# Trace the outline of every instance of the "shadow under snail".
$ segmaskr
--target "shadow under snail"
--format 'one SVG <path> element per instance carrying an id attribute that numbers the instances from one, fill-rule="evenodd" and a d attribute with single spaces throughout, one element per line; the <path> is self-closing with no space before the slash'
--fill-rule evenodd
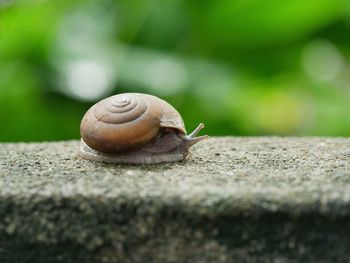
<path id="1" fill-rule="evenodd" d="M 148 164 L 168 162 L 174 162 L 183 160 L 188 156 L 190 147 L 195 144 L 208 138 L 208 136 L 196 136 L 205 125 L 201 123 L 191 134 L 187 135 L 182 117 L 173 106 L 161 99 L 151 95 L 136 93 L 126 93 L 112 96 L 102 100 L 91 107 L 86 113 L 81 122 L 80 132 L 82 137 L 80 149 L 81 155 L 85 159 L 110 163 L 119 163 Z"/>

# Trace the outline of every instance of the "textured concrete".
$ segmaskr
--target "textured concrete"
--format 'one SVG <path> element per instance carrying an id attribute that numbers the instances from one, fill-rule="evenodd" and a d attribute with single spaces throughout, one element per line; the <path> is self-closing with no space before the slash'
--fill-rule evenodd
<path id="1" fill-rule="evenodd" d="M 24 144 L 0 144 L 0 262 L 347 262 L 350 257 L 350 139 L 328 138 L 224 138 L 214 138 L 195 146 L 188 160 L 180 163 L 144 166 L 130 165 L 111 165 L 82 160 L 78 155 L 79 141 L 50 143 Z"/>

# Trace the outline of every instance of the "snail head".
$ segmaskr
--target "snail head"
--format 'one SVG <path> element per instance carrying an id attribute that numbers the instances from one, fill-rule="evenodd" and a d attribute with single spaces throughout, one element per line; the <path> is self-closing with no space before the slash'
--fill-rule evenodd
<path id="1" fill-rule="evenodd" d="M 192 146 L 200 142 L 208 139 L 209 137 L 208 135 L 200 136 L 197 137 L 198 133 L 206 126 L 202 123 L 200 123 L 194 131 L 190 134 L 183 137 L 183 143 L 182 147 L 187 150 Z"/>

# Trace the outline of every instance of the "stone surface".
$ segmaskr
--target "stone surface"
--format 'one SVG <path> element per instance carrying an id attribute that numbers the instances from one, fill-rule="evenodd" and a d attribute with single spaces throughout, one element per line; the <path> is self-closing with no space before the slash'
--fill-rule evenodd
<path id="1" fill-rule="evenodd" d="M 271 137 L 243 138 L 221 137 L 196 145 L 187 161 L 173 164 L 149 165 L 112 165 L 83 160 L 78 156 L 79 142 L 75 141 L 48 143 L 16 144 L 0 144 L 0 262 L 347 262 L 350 257 L 350 139 L 340 138 L 285 138 Z"/>

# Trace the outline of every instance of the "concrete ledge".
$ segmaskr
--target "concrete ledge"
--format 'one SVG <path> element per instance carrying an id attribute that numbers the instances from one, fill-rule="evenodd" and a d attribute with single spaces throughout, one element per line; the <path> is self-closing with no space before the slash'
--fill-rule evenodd
<path id="1" fill-rule="evenodd" d="M 189 159 L 181 163 L 145 166 L 121 165 L 111 165 L 86 161 L 78 157 L 79 141 L 50 143 L 24 144 L 0 144 L 0 262 L 347 262 L 350 256 L 350 139 L 334 138 L 241 138 L 221 137 L 195 146 Z"/>

